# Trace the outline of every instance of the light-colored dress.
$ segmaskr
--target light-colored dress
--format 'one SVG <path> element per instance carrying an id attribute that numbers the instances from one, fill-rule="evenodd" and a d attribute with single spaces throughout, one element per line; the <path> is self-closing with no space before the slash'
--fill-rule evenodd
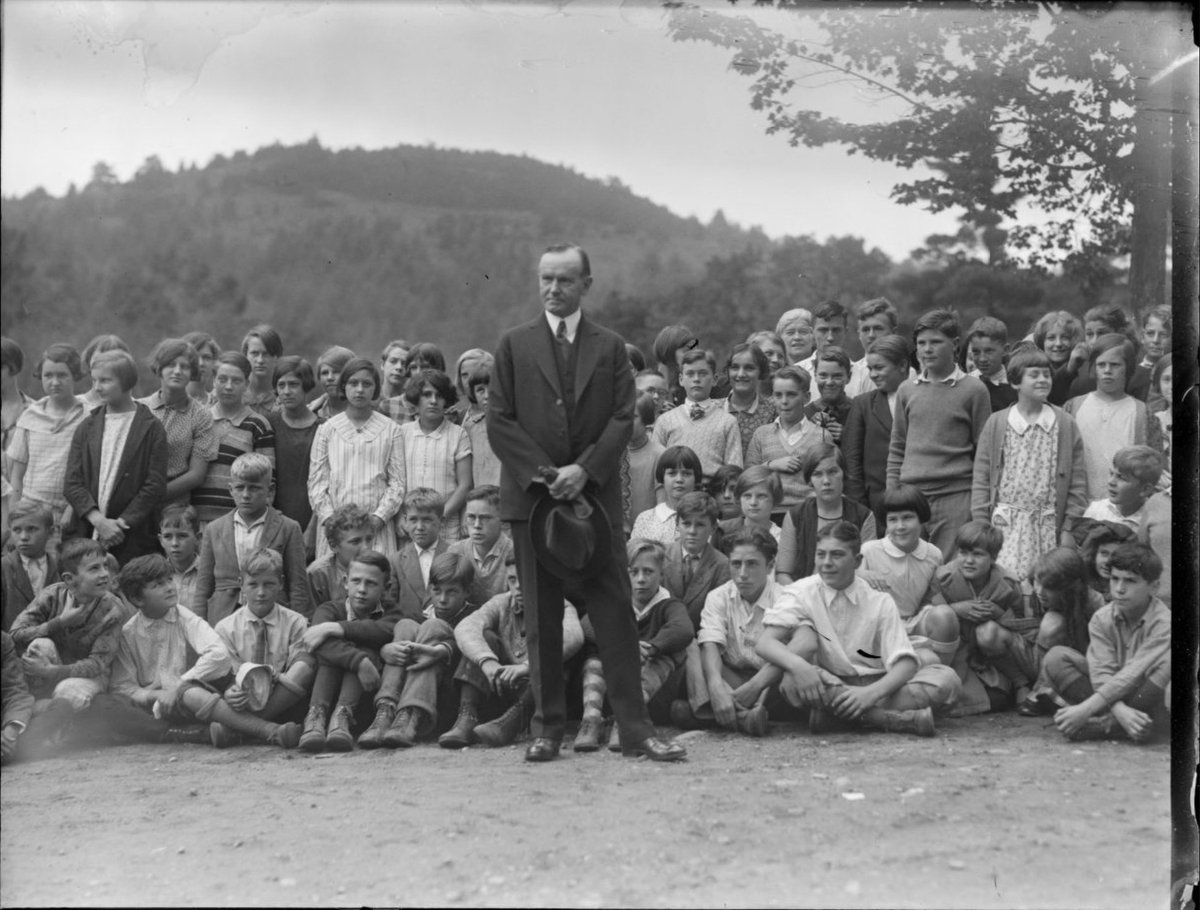
<path id="1" fill-rule="evenodd" d="M 340 505 L 355 503 L 380 518 L 386 526 L 374 542 L 374 549 L 390 557 L 398 551 L 392 522 L 400 510 L 407 485 L 404 446 L 399 424 L 374 411 L 362 426 L 356 426 L 344 411 L 318 427 L 312 448 L 308 483 L 309 499 L 318 523 L 324 523 Z M 323 533 L 317 533 L 317 558 L 331 551 Z"/>
<path id="2" fill-rule="evenodd" d="M 423 487 L 435 490 L 447 499 L 457 487 L 457 467 L 462 460 L 472 456 L 471 438 L 463 428 L 444 418 L 442 423 L 431 432 L 422 430 L 418 421 L 412 421 L 398 425 L 404 448 L 407 484 L 409 489 Z M 460 528 L 461 512 L 444 517 L 440 534 L 442 540 L 452 544 L 461 538 Z"/>
<path id="3" fill-rule="evenodd" d="M 1077 409 L 1074 415 L 1084 443 L 1085 464 L 1087 475 L 1089 501 L 1105 496 L 1113 457 L 1118 450 L 1135 443 L 1136 435 L 1137 401 L 1128 395 L 1117 401 L 1105 401 L 1093 393 L 1086 396 Z"/>
<path id="4" fill-rule="evenodd" d="M 992 524 L 1003 532 L 1005 538 L 996 562 L 1019 578 L 1025 578 L 1038 557 L 1057 546 L 1055 481 L 1059 426 L 1051 410 L 1046 407 L 1037 421 L 1027 424 L 1013 408 L 1006 428 L 1003 449 L 1004 468 L 997 493 L 997 503 L 992 516 Z"/>

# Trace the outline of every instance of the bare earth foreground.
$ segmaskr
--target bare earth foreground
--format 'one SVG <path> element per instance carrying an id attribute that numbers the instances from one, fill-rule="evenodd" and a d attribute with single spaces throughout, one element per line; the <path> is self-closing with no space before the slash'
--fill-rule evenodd
<path id="1" fill-rule="evenodd" d="M 253 746 L 221 752 L 199 745 L 110 748 L 4 769 L 0 789 L 0 901 L 5 905 L 273 905 L 994 907 L 1165 907 L 1169 896 L 1169 747 L 1064 742 L 1046 720 L 1002 716 L 942 721 L 936 739 L 839 733 L 817 738 L 793 724 L 777 724 L 763 741 L 708 731 L 685 735 L 692 760 L 676 766 L 630 760 L 606 751 L 536 767 L 521 760 L 523 746 L 456 753 L 425 745 L 414 750 L 316 757 Z"/>

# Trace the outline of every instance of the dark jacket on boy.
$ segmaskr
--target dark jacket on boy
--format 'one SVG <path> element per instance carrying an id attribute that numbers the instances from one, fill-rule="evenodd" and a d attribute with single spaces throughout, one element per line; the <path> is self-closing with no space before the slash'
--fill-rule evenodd
<path id="1" fill-rule="evenodd" d="M 417 546 L 409 539 L 391 559 L 392 574 L 388 583 L 385 600 L 395 603 L 399 611 L 397 618 L 408 618 L 420 623 L 425 619 L 424 609 L 429 599 L 429 593 L 421 572 Z M 447 542 L 439 538 L 434 547 L 435 558 L 445 552 L 450 546 Z"/>
<path id="2" fill-rule="evenodd" d="M 15 552 L 11 552 L 0 558 L 0 574 L 3 586 L 3 607 L 2 630 L 8 631 L 19 614 L 33 601 L 36 596 L 20 555 Z M 46 552 L 46 569 L 43 590 L 61 579 L 58 561 L 54 554 Z"/>
<path id="3" fill-rule="evenodd" d="M 688 583 L 684 585 L 684 569 L 682 545 L 677 542 L 668 547 L 663 573 L 663 585 L 671 592 L 672 596 L 682 602 L 693 626 L 693 634 L 699 628 L 701 614 L 708 592 L 731 579 L 728 558 L 710 543 L 706 545 Z M 639 637 L 643 639 L 639 628 Z"/>
<path id="4" fill-rule="evenodd" d="M 60 582 L 46 588 L 14 622 L 11 633 L 15 647 L 22 654 L 35 639 L 44 638 L 51 640 L 57 648 L 61 665 L 51 668 L 51 674 L 43 679 L 45 683 L 52 684 L 67 678 L 107 678 L 118 648 L 121 629 L 131 615 L 126 604 L 116 595 L 106 592 L 96 599 L 82 623 L 68 628 L 64 627 L 60 617 L 72 596 L 66 583 Z"/>

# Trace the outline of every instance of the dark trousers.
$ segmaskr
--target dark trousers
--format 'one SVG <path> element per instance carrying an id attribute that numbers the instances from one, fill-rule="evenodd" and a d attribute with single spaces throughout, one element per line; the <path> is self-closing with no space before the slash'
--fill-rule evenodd
<path id="1" fill-rule="evenodd" d="M 582 601 L 591 622 L 607 682 L 609 701 L 618 724 L 622 743 L 632 745 L 654 734 L 641 690 L 639 639 L 633 615 L 623 532 L 613 529 L 610 559 L 595 575 L 564 591 L 564 582 L 542 567 L 537 561 L 527 521 L 513 521 L 511 527 L 516 561 L 523 595 L 531 677 L 536 709 L 531 725 L 532 735 L 559 739 L 563 737 L 566 714 L 566 700 L 563 673 L 563 643 L 562 626 L 564 593 L 575 603 Z"/>

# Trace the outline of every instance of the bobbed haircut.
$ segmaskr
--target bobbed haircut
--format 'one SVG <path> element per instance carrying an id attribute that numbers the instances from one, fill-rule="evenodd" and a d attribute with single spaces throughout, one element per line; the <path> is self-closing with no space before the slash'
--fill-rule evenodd
<path id="1" fill-rule="evenodd" d="M 625 344 L 626 353 L 632 369 L 635 374 L 640 371 L 646 368 L 646 360 L 644 354 L 638 346 L 627 341 Z"/>
<path id="2" fill-rule="evenodd" d="M 294 374 L 300 382 L 302 391 L 306 393 L 312 391 L 316 384 L 313 368 L 306 359 L 297 355 L 287 355 L 277 359 L 272 379 L 273 387 L 277 385 L 281 379 L 290 374 Z"/>
<path id="3" fill-rule="evenodd" d="M 120 589 L 127 598 L 140 599 L 145 589 L 152 584 L 174 578 L 174 572 L 166 558 L 160 554 L 153 554 L 133 558 L 119 571 L 118 582 Z"/>
<path id="4" fill-rule="evenodd" d="M 770 373 L 770 364 L 765 354 L 760 346 L 753 342 L 744 342 L 735 345 L 731 350 L 725 366 L 726 374 L 730 371 L 735 358 L 744 354 L 749 355 L 758 371 L 759 380 L 769 377 Z"/>
<path id="5" fill-rule="evenodd" d="M 1010 356 L 1006 373 L 1009 381 L 1013 386 L 1018 386 L 1023 380 L 1026 371 L 1037 368 L 1052 370 L 1053 366 L 1047 354 L 1040 348 L 1029 346 L 1017 348 Z"/>
<path id="6" fill-rule="evenodd" d="M 478 404 L 476 391 L 478 386 L 488 386 L 490 389 L 491 372 L 491 368 L 493 361 L 489 358 L 488 362 L 479 362 L 469 375 L 467 386 L 467 398 L 473 404 Z"/>
<path id="7" fill-rule="evenodd" d="M 8 523 L 11 528 L 17 521 L 27 519 L 34 519 L 46 529 L 52 529 L 54 524 L 53 512 L 49 505 L 29 498 L 22 498 L 11 507 L 8 518 Z"/>
<path id="8" fill-rule="evenodd" d="M 1004 537 L 1003 531 L 986 521 L 977 519 L 966 522 L 957 532 L 955 538 L 955 549 L 984 550 L 993 560 L 997 558 L 1003 545 Z"/>
<path id="9" fill-rule="evenodd" d="M 715 499 L 707 493 L 702 491 L 693 491 L 682 496 L 679 501 L 676 512 L 676 521 L 705 517 L 714 527 L 719 517 L 719 507 Z"/>
<path id="10" fill-rule="evenodd" d="M 242 374 L 244 379 L 248 379 L 252 369 L 249 360 L 240 352 L 231 350 L 223 352 L 217 357 L 215 368 L 219 369 L 220 366 L 225 365 L 232 366 L 238 369 Z"/>
<path id="11" fill-rule="evenodd" d="M 774 561 L 778 553 L 778 545 L 772 534 L 762 529 L 742 527 L 723 539 L 722 549 L 730 555 L 737 546 L 750 546 L 758 550 L 768 564 Z"/>
<path id="12" fill-rule="evenodd" d="M 816 355 L 816 360 L 814 364 L 814 371 L 818 369 L 821 362 L 831 362 L 836 364 L 841 367 L 848 382 L 851 372 L 851 360 L 847 353 L 839 346 L 835 345 L 830 345 Z"/>
<path id="13" fill-rule="evenodd" d="M 316 361 L 314 372 L 319 376 L 322 367 L 328 365 L 338 376 L 346 365 L 357 356 L 348 348 L 338 345 L 334 345 L 325 349 Z"/>
<path id="14" fill-rule="evenodd" d="M 190 380 L 195 381 L 200 379 L 199 353 L 195 347 L 182 338 L 169 338 L 161 341 L 156 345 L 149 358 L 149 365 L 152 373 L 157 376 L 161 376 L 162 370 L 179 359 L 184 359 L 188 362 Z"/>
<path id="15" fill-rule="evenodd" d="M 1075 549 L 1066 547 L 1057 547 L 1043 553 L 1035 560 L 1029 572 L 1029 578 L 1056 593 L 1063 593 L 1082 588 L 1085 583 L 1085 566 L 1083 558 Z"/>
<path id="16" fill-rule="evenodd" d="M 1161 393 L 1161 382 L 1162 376 L 1166 369 L 1172 366 L 1172 354 L 1169 353 L 1158 359 L 1151 370 L 1151 388 Z"/>
<path id="17" fill-rule="evenodd" d="M 860 528 L 851 522 L 843 520 L 837 520 L 826 523 L 817 529 L 817 540 L 824 538 L 831 538 L 848 545 L 857 556 L 861 551 L 862 542 Z"/>
<path id="18" fill-rule="evenodd" d="M 126 351 L 114 349 L 96 355 L 91 362 L 91 371 L 100 368 L 110 370 L 118 380 L 124 392 L 130 392 L 138 383 L 138 369 L 135 359 Z"/>
<path id="19" fill-rule="evenodd" d="M 414 365 L 422 365 L 427 369 L 433 369 L 445 372 L 446 368 L 445 356 L 437 345 L 429 342 L 420 342 L 410 347 L 406 363 L 406 370 Z"/>
<path id="20" fill-rule="evenodd" d="M 652 352 L 656 362 L 674 370 L 676 365 L 675 352 L 681 347 L 690 350 L 698 346 L 699 340 L 693 331 L 685 325 L 674 324 L 663 327 L 655 337 L 652 347 Z"/>
<path id="21" fill-rule="evenodd" d="M 121 338 L 114 334 L 102 334 L 93 337 L 84 348 L 81 355 L 84 370 L 90 372 L 91 361 L 99 354 L 113 350 L 121 350 L 129 352 L 129 348 Z"/>
<path id="22" fill-rule="evenodd" d="M 882 505 L 885 516 L 889 513 L 910 511 L 916 513 L 920 522 L 924 524 L 930 521 L 931 513 L 928 501 L 918 488 L 905 484 L 899 484 L 884 491 L 882 499 Z"/>
<path id="23" fill-rule="evenodd" d="M 391 566 L 387 557 L 379 551 L 373 550 L 364 550 L 356 555 L 351 561 L 351 565 L 356 563 L 376 569 L 380 572 L 385 583 L 391 578 Z"/>
<path id="24" fill-rule="evenodd" d="M 1089 354 L 1089 361 L 1094 371 L 1097 359 L 1106 352 L 1120 348 L 1125 367 L 1125 382 L 1127 386 L 1137 367 L 1137 347 L 1126 335 L 1114 332 L 1102 335 L 1095 341 Z"/>
<path id="25" fill-rule="evenodd" d="M 213 336 L 207 332 L 199 331 L 188 332 L 182 339 L 190 344 L 201 354 L 207 351 L 214 360 L 221 354 L 221 348 Z"/>
<path id="26" fill-rule="evenodd" d="M 81 354 L 71 345 L 64 343 L 53 343 L 42 354 L 33 372 L 34 378 L 40 381 L 42 377 L 42 367 L 45 362 L 61 363 L 65 365 L 74 381 L 78 381 L 84 377 Z"/>
<path id="27" fill-rule="evenodd" d="M 901 367 L 908 365 L 912 349 L 909 340 L 898 334 L 883 335 L 870 344 L 866 351 L 867 355 L 874 354 L 882 357 L 894 365 Z"/>
<path id="28" fill-rule="evenodd" d="M 335 509 L 325 522 L 323 528 L 326 539 L 332 549 L 336 549 L 341 543 L 343 536 L 353 530 L 368 529 L 372 527 L 371 514 L 365 508 L 353 503 L 347 503 Z"/>
<path id="29" fill-rule="evenodd" d="M 241 568 L 241 576 L 246 577 L 269 573 L 276 578 L 281 578 L 283 571 L 283 557 L 279 552 L 268 547 L 259 547 L 249 554 Z"/>
<path id="30" fill-rule="evenodd" d="M 410 377 L 405 385 L 403 396 L 408 403 L 415 406 L 419 403 L 422 393 L 427 385 L 431 386 L 443 400 L 446 408 L 458 402 L 458 393 L 453 383 L 445 373 L 438 370 L 427 369 Z"/>
<path id="31" fill-rule="evenodd" d="M 263 323 L 251 328 L 244 336 L 240 348 L 242 354 L 246 356 L 248 349 L 248 343 L 251 338 L 258 338 L 269 356 L 277 358 L 283 355 L 283 344 L 281 336 L 275 328 L 268 324 Z"/>
<path id="32" fill-rule="evenodd" d="M 1083 326 L 1076 316 L 1065 310 L 1056 310 L 1048 313 L 1039 318 L 1035 324 L 1032 331 L 1034 343 L 1040 348 L 1045 348 L 1046 339 L 1050 332 L 1057 328 L 1061 328 L 1063 332 L 1067 334 L 1073 346 L 1083 341 L 1084 333 Z"/>
<path id="33" fill-rule="evenodd" d="M 719 497 L 731 486 L 736 488 L 736 483 L 744 469 L 740 466 L 731 464 L 723 464 L 716 469 L 707 481 L 707 490 L 712 497 Z"/>
<path id="34" fill-rule="evenodd" d="M 898 323 L 898 313 L 894 305 L 885 297 L 871 298 L 855 307 L 855 319 L 860 322 L 866 319 L 882 316 L 888 320 L 893 331 Z"/>
<path id="35" fill-rule="evenodd" d="M 6 336 L 0 336 L 0 369 L 8 369 L 12 375 L 19 374 L 24 367 L 24 354 L 19 344 L 13 339 Z"/>
<path id="36" fill-rule="evenodd" d="M 1154 550 L 1143 543 L 1131 541 L 1122 544 L 1113 552 L 1110 566 L 1110 570 L 1119 570 L 1137 575 L 1150 584 L 1156 582 L 1161 578 L 1163 568 L 1162 560 Z"/>
<path id="37" fill-rule="evenodd" d="M 346 363 L 338 377 L 337 387 L 340 395 L 345 396 L 346 387 L 351 377 L 362 371 L 368 372 L 373 380 L 373 389 L 371 400 L 377 400 L 381 394 L 382 384 L 382 378 L 377 365 L 371 360 L 359 357 L 355 357 Z"/>
<path id="38" fill-rule="evenodd" d="M 702 479 L 703 469 L 698 455 L 690 447 L 678 445 L 667 447 L 659 456 L 655 464 L 655 478 L 657 482 L 662 483 L 667 470 L 690 470 L 698 483 Z"/>
<path id="39" fill-rule="evenodd" d="M 467 554 L 449 550 L 435 556 L 431 564 L 429 575 L 429 587 L 457 585 L 465 590 L 475 581 L 476 572 L 472 559 Z"/>
<path id="40" fill-rule="evenodd" d="M 959 339 L 961 334 L 959 318 L 957 312 L 950 308 L 935 308 L 922 314 L 914 325 L 912 335 L 914 343 L 922 332 L 929 331 L 936 331 L 955 341 Z"/>
<path id="41" fill-rule="evenodd" d="M 590 258 L 586 252 L 580 245 L 570 242 L 559 242 L 550 245 L 543 251 L 543 255 L 547 253 L 559 254 L 558 253 L 574 252 L 578 254 L 581 265 L 580 277 L 586 278 L 591 276 Z"/>
<path id="42" fill-rule="evenodd" d="M 735 493 L 739 498 L 752 488 L 760 486 L 765 486 L 772 497 L 773 504 L 778 505 L 783 497 L 782 485 L 777 472 L 771 470 L 761 463 L 745 468 L 739 476 L 735 485 Z"/>
<path id="43" fill-rule="evenodd" d="M 104 547 L 96 540 L 89 538 L 73 538 L 63 545 L 59 561 L 60 572 L 76 575 L 83 561 L 99 557 L 104 559 L 108 554 Z"/>
<path id="44" fill-rule="evenodd" d="M 631 567 L 636 559 L 644 555 L 649 555 L 657 567 L 661 571 L 665 563 L 666 549 L 660 541 L 643 538 L 634 538 L 629 540 L 626 547 L 627 561 Z"/>
<path id="45" fill-rule="evenodd" d="M 461 375 L 463 364 L 470 360 L 478 361 L 477 367 L 473 367 L 467 379 L 468 384 L 479 364 L 489 364 L 494 363 L 493 354 L 481 348 L 471 348 L 461 354 L 456 360 L 453 374 L 454 384 L 459 393 L 460 397 L 468 394 L 469 390 L 463 386 Z"/>
<path id="46" fill-rule="evenodd" d="M 802 479 L 806 484 L 810 483 L 812 475 L 822 462 L 830 458 L 834 459 L 839 469 L 844 473 L 846 469 L 844 456 L 840 447 L 830 442 L 821 442 L 806 452 L 801 461 L 801 469 Z"/>

